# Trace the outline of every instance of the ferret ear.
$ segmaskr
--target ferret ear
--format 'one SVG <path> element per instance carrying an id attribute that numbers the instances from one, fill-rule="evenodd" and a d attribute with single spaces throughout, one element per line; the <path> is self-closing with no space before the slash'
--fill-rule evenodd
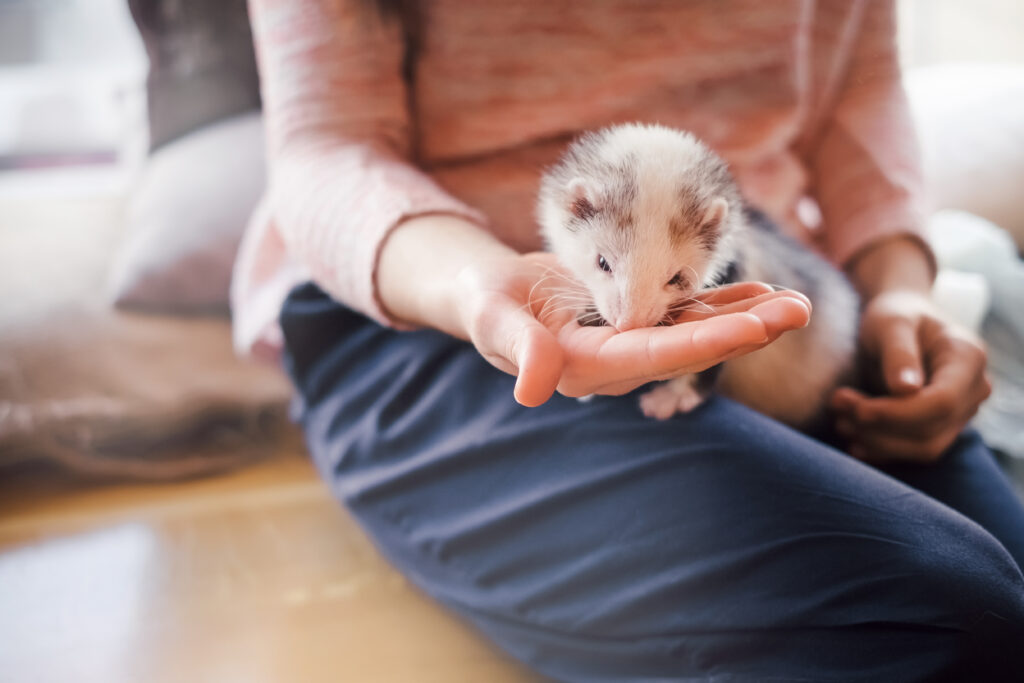
<path id="1" fill-rule="evenodd" d="M 727 219 L 729 212 L 729 206 L 727 201 L 721 197 L 716 197 L 712 202 L 705 215 L 701 223 L 701 228 L 716 228 L 722 224 Z"/>
<path id="2" fill-rule="evenodd" d="M 580 177 L 575 177 L 566 186 L 568 201 L 568 208 L 571 213 L 578 218 L 583 220 L 587 220 L 593 217 L 598 211 L 593 190 L 584 179 Z"/>

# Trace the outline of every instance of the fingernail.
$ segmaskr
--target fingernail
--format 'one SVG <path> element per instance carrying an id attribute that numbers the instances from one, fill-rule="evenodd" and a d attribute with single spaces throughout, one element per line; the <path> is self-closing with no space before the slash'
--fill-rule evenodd
<path id="1" fill-rule="evenodd" d="M 921 383 L 921 378 L 920 374 L 917 370 L 910 368 L 904 368 L 899 375 L 900 380 L 903 384 L 913 386 L 919 386 Z"/>

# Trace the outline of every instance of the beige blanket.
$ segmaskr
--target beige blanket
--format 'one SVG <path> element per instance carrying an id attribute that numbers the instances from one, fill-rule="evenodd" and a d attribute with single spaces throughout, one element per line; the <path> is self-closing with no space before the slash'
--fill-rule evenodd
<path id="1" fill-rule="evenodd" d="M 193 476 L 241 464 L 273 450 L 278 433 L 288 428 L 285 410 L 289 389 L 281 371 L 238 360 L 232 352 L 229 321 L 213 317 L 186 318 L 121 312 L 111 309 L 104 291 L 107 266 L 122 232 L 122 203 L 115 199 L 66 201 L 0 200 L 0 467 L 39 458 L 55 460 L 83 471 L 104 475 L 167 479 Z"/>

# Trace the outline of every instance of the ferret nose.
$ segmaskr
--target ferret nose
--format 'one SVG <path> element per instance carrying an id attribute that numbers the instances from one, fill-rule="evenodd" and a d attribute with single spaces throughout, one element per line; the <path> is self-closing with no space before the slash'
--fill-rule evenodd
<path id="1" fill-rule="evenodd" d="M 614 326 L 619 332 L 623 332 L 629 330 L 646 326 L 645 325 L 645 321 L 641 316 L 633 315 L 621 315 L 616 320 Z"/>

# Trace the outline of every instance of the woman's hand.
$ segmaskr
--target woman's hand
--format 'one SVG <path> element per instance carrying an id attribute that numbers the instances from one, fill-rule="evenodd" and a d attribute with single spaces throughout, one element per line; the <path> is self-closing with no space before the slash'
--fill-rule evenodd
<path id="1" fill-rule="evenodd" d="M 936 460 L 952 443 L 991 392 L 991 385 L 985 376 L 986 354 L 980 341 L 968 331 L 943 320 L 927 296 L 914 291 L 896 290 L 878 294 L 870 300 L 863 313 L 860 335 L 862 349 L 870 359 L 877 363 L 888 395 L 871 398 L 849 387 L 840 388 L 833 396 L 832 405 L 837 414 L 836 430 L 850 441 L 850 455 L 870 461 L 905 460 L 926 462 Z"/>
<path id="2" fill-rule="evenodd" d="M 865 356 L 876 364 L 887 394 L 872 398 L 846 386 L 837 390 L 832 398 L 837 430 L 850 441 L 850 454 L 866 461 L 935 461 L 951 444 L 992 390 L 985 374 L 986 354 L 980 341 L 968 331 L 944 320 L 930 299 L 933 266 L 923 242 L 904 237 L 881 241 L 863 252 L 847 269 L 867 302 L 861 321 L 860 344 Z"/>
<path id="3" fill-rule="evenodd" d="M 524 255 L 506 255 L 465 267 L 454 282 L 459 315 L 470 340 L 492 365 L 517 377 L 514 397 L 525 406 L 544 404 L 556 390 L 565 395 L 622 394 L 648 382 L 699 371 L 740 354 L 750 352 L 770 343 L 785 331 L 807 325 L 811 309 L 807 299 L 795 292 L 776 292 L 761 283 L 741 283 L 703 293 L 703 310 L 688 311 L 673 326 L 637 329 L 619 333 L 609 327 L 582 327 L 577 321 L 579 287 L 560 269 L 552 254 L 536 253 Z"/>

